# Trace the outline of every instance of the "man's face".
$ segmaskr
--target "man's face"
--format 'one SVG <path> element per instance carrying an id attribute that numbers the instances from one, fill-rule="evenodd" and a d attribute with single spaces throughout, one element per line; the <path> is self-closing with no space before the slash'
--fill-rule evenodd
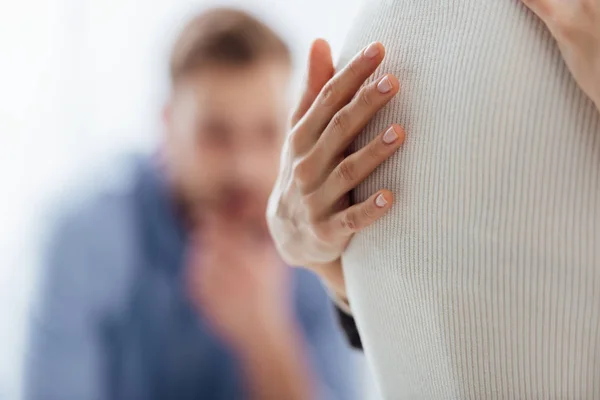
<path id="1" fill-rule="evenodd" d="M 238 219 L 263 219 L 269 195 L 278 173 L 280 153 L 286 129 L 290 67 L 283 62 L 265 61 L 242 67 L 207 67 L 188 77 L 175 88 L 172 100 L 165 115 L 167 132 L 165 147 L 168 169 L 178 189 L 186 202 L 201 213 L 217 213 Z"/>

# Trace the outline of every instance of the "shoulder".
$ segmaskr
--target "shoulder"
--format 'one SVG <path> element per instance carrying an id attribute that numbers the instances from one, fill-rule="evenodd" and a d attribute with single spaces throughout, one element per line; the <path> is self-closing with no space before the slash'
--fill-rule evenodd
<path id="1" fill-rule="evenodd" d="M 63 190 L 61 195 L 55 198 L 44 217 L 45 232 L 40 241 L 42 249 L 42 258 L 39 271 L 44 285 L 52 290 L 66 290 L 63 285 L 69 285 L 75 290 L 84 291 L 88 299 L 99 300 L 98 296 L 105 297 L 109 293 L 118 295 L 120 288 L 124 289 L 135 264 L 137 240 L 135 209 L 135 182 L 140 160 L 136 158 L 123 157 L 113 162 L 110 168 L 93 170 L 88 176 L 79 179 Z"/>
<path id="2" fill-rule="evenodd" d="M 43 215 L 46 234 L 44 238 L 44 242 L 51 245 L 64 241 L 88 248 L 101 246 L 111 241 L 114 236 L 123 236 L 122 230 L 131 224 L 131 212 L 134 207 L 136 174 L 141 161 L 135 156 L 113 159 L 110 166 L 98 166 L 92 169 L 84 175 L 65 185 L 50 203 Z"/>

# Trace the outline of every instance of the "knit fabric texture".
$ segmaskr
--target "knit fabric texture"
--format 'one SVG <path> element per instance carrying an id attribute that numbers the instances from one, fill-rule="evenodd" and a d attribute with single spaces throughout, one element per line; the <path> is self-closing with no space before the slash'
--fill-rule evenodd
<path id="1" fill-rule="evenodd" d="M 353 26 L 339 61 L 340 68 L 372 41 L 381 41 L 388 49 L 385 60 L 371 81 L 391 72 L 399 78 L 401 91 L 397 98 L 377 114 L 354 144 L 353 150 L 363 147 L 392 123 L 399 123 L 408 131 L 404 147 L 352 193 L 353 202 L 363 201 L 379 189 L 388 188 L 397 196 L 391 212 L 381 220 L 354 237 L 343 258 L 350 304 L 371 366 L 384 399 L 600 399 L 600 114 L 573 80 L 550 33 L 539 19 L 517 0 L 367 0 Z"/>

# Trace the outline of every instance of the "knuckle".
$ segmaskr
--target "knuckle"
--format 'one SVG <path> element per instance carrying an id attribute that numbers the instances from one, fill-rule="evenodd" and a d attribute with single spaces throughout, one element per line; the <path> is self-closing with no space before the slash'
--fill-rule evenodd
<path id="1" fill-rule="evenodd" d="M 331 231 L 327 226 L 326 224 L 315 224 L 313 230 L 314 233 L 317 238 L 322 241 L 327 242 L 331 239 Z"/>
<path id="2" fill-rule="evenodd" d="M 372 108 L 373 102 L 370 91 L 365 87 L 363 87 L 358 94 L 359 104 L 368 108 Z"/>
<path id="3" fill-rule="evenodd" d="M 293 127 L 301 120 L 304 115 L 304 113 L 299 110 L 296 110 L 290 115 L 289 120 L 290 125 Z"/>
<path id="4" fill-rule="evenodd" d="M 317 227 L 320 220 L 316 212 L 312 208 L 308 208 L 310 209 L 307 209 L 307 219 L 309 226 L 313 227 L 316 231 L 315 227 Z"/>
<path id="5" fill-rule="evenodd" d="M 558 14 L 553 15 L 553 29 L 558 32 L 561 38 L 569 41 L 573 41 L 577 39 L 580 34 L 580 20 L 579 22 L 580 15 L 570 12 L 566 13 Z"/>
<path id="6" fill-rule="evenodd" d="M 310 169 L 310 165 L 305 159 L 301 159 L 303 160 L 298 161 L 294 164 L 292 174 L 294 181 L 298 186 L 302 191 L 302 188 L 307 186 L 310 178 L 311 173 Z"/>
<path id="7" fill-rule="evenodd" d="M 315 204 L 316 204 L 314 192 L 303 196 L 301 201 L 302 203 L 302 207 L 306 210 L 307 219 L 310 225 L 316 225 L 319 220 L 319 216 L 317 215 L 316 210 Z"/>
<path id="8" fill-rule="evenodd" d="M 560 39 L 562 43 L 567 44 L 576 41 L 578 34 L 578 30 L 574 28 L 572 24 L 563 18 L 560 18 L 555 20 L 552 28 L 555 35 Z"/>
<path id="9" fill-rule="evenodd" d="M 321 103 L 326 106 L 329 106 L 334 104 L 336 100 L 337 96 L 337 84 L 334 80 L 330 80 L 324 87 L 321 94 L 322 98 L 321 99 Z"/>
<path id="10" fill-rule="evenodd" d="M 296 153 L 300 152 L 303 146 L 304 140 L 302 136 L 298 130 L 294 130 L 289 136 L 288 139 L 289 145 L 291 150 L 295 153 Z"/>
<path id="11" fill-rule="evenodd" d="M 360 57 L 353 59 L 348 65 L 347 70 L 347 71 L 349 75 L 353 78 L 359 78 L 361 74 L 361 61 L 362 61 Z"/>
<path id="12" fill-rule="evenodd" d="M 292 175 L 295 182 L 300 182 L 304 180 L 305 175 L 304 168 L 302 164 L 298 162 L 293 167 Z"/>
<path id="13" fill-rule="evenodd" d="M 555 32 L 557 32 L 561 39 L 562 39 L 563 43 L 570 43 L 574 41 L 574 40 L 577 36 L 575 31 L 565 24 L 560 24 L 556 27 L 555 28 Z"/>
<path id="14" fill-rule="evenodd" d="M 366 151 L 367 157 L 372 160 L 375 161 L 380 161 L 382 158 L 382 150 L 381 146 L 378 141 L 376 142 L 371 144 L 367 146 Z"/>
<path id="15" fill-rule="evenodd" d="M 331 122 L 333 131 L 337 134 L 340 134 L 346 132 L 348 128 L 348 117 L 347 113 L 343 112 L 339 112 L 337 113 L 336 113 Z"/>
<path id="16" fill-rule="evenodd" d="M 543 21 L 555 28 L 562 29 L 570 28 L 571 24 L 570 22 L 574 16 L 573 12 L 564 12 L 558 13 L 554 11 L 556 10 L 551 9 L 547 9 L 545 12 L 546 15 Z"/>
<path id="17" fill-rule="evenodd" d="M 598 12 L 597 5 L 598 5 L 596 1 L 592 0 L 583 0 L 581 3 L 581 12 L 585 15 L 594 15 Z"/>
<path id="18" fill-rule="evenodd" d="M 337 175 L 340 180 L 350 183 L 354 181 L 355 173 L 355 168 L 353 163 L 347 159 L 341 162 L 336 170 Z"/>
<path id="19" fill-rule="evenodd" d="M 361 209 L 362 214 L 366 219 L 367 221 L 371 221 L 375 219 L 376 217 L 376 211 L 372 204 L 368 203 L 369 204 L 365 204 Z"/>
<path id="20" fill-rule="evenodd" d="M 356 215 L 352 212 L 348 212 L 344 214 L 344 215 L 341 219 L 341 226 L 344 230 L 355 231 L 357 228 L 357 220 Z"/>

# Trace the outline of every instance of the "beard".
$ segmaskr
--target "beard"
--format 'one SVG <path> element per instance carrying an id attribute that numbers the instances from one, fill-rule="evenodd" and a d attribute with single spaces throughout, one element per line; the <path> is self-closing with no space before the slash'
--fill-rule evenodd
<path id="1" fill-rule="evenodd" d="M 194 214 L 200 222 L 208 216 L 217 216 L 222 219 L 229 221 L 243 229 L 248 229 L 255 231 L 256 237 L 269 236 L 266 218 L 266 211 L 269 195 L 268 191 L 260 192 L 255 189 L 253 190 L 236 187 L 228 187 L 216 188 L 216 187 L 209 191 L 211 193 L 201 196 L 197 196 L 193 204 Z"/>

